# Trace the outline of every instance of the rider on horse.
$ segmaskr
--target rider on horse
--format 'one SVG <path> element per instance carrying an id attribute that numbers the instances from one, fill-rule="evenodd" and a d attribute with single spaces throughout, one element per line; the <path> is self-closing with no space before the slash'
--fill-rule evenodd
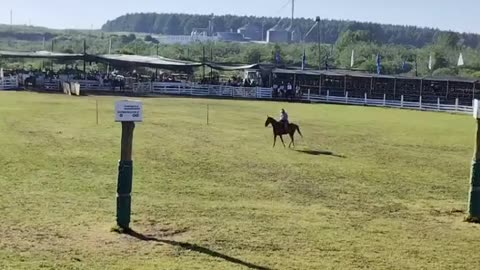
<path id="1" fill-rule="evenodd" d="M 281 118 L 280 122 L 284 124 L 284 129 L 285 133 L 289 133 L 288 132 L 289 123 L 288 116 L 287 112 L 283 109 L 281 111 Z"/>

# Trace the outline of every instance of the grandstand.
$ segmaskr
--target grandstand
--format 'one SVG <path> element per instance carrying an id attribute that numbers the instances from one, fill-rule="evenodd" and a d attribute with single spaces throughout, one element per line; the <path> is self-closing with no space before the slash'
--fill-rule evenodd
<path id="1" fill-rule="evenodd" d="M 343 70 L 309 70 L 287 69 L 273 69 L 274 80 L 278 82 L 293 82 L 301 87 L 303 92 L 310 90 L 313 94 L 327 95 L 327 91 L 331 96 L 345 96 L 347 92 L 350 97 L 363 98 L 366 93 L 368 97 L 374 99 L 383 99 L 385 94 L 387 100 L 400 100 L 403 95 L 404 101 L 418 101 L 421 96 L 424 103 L 437 103 L 439 98 L 442 104 L 455 104 L 457 98 L 460 105 L 464 105 L 471 106 L 473 99 L 480 97 L 480 80 L 459 78 L 431 77 L 414 77 L 398 76 L 378 75 L 355 71 Z"/>

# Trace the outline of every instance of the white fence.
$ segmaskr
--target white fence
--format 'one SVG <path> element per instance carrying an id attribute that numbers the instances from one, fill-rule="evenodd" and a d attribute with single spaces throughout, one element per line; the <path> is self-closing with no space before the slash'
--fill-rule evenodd
<path id="1" fill-rule="evenodd" d="M 349 97 L 348 92 L 342 97 L 329 95 L 329 91 L 327 91 L 327 95 L 309 95 L 301 99 L 316 103 L 333 103 L 355 105 L 371 106 L 384 107 L 397 108 L 430 111 L 434 111 L 454 113 L 459 113 L 472 114 L 473 110 L 472 106 L 459 105 L 459 100 L 457 97 L 455 104 L 441 104 L 439 97 L 436 104 L 422 102 L 422 97 L 419 97 L 418 102 L 404 101 L 404 97 L 401 96 L 400 100 L 387 100 L 385 94 L 383 99 L 369 99 L 366 93 L 363 98 L 355 98 Z"/>
<path id="2" fill-rule="evenodd" d="M 272 99 L 272 92 L 271 88 L 253 87 L 239 87 L 216 85 L 205 85 L 186 83 L 172 83 L 152 82 L 150 83 L 135 83 L 133 86 L 133 92 L 147 94 L 158 94 L 179 95 L 202 96 L 212 96 L 225 97 L 240 98 L 263 99 Z"/>
<path id="3" fill-rule="evenodd" d="M 0 79 L 0 90 L 11 90 L 18 89 L 19 85 L 18 82 L 17 77 L 5 77 L 2 79 Z"/>
<path id="4" fill-rule="evenodd" d="M 125 92 L 132 92 L 140 95 L 175 95 L 198 96 L 210 96 L 238 98 L 261 99 L 272 99 L 272 88 L 252 87 L 239 87 L 216 85 L 204 85 L 192 83 L 180 82 L 141 82 L 127 85 Z M 459 105 L 459 101 L 457 97 L 455 104 L 442 104 L 439 97 L 436 103 L 424 103 L 421 96 L 416 102 L 404 100 L 403 96 L 398 100 L 387 100 L 386 95 L 381 99 L 374 99 L 368 98 L 366 92 L 363 98 L 354 97 L 350 97 L 347 91 L 345 96 L 331 96 L 327 90 L 325 95 L 304 94 L 301 98 L 295 100 L 317 103 L 331 103 L 355 105 L 385 107 L 409 109 L 428 111 L 438 111 L 442 112 L 471 114 L 473 110 L 471 106 L 467 106 Z M 113 92 L 111 85 L 104 85 L 97 81 L 84 81 L 80 80 L 79 83 L 82 91 L 95 92 Z M 60 81 L 46 81 L 44 84 L 44 90 L 60 91 Z M 16 82 L 11 82 L 10 87 L 18 87 L 18 83 Z M 118 87 L 115 91 L 119 91 Z"/>

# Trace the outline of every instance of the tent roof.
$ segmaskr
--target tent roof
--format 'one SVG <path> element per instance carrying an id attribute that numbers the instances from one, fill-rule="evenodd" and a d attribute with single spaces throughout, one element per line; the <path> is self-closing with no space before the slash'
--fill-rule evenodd
<path id="1" fill-rule="evenodd" d="M 247 70 L 248 69 L 258 69 L 260 65 L 259 64 L 243 65 L 227 64 L 208 62 L 210 63 L 206 63 L 205 65 L 212 68 L 212 69 L 224 71 Z"/>
<path id="2" fill-rule="evenodd" d="M 374 74 L 360 71 L 348 70 L 311 70 L 289 69 L 283 69 L 277 68 L 273 70 L 273 73 L 282 74 L 289 74 L 317 76 L 323 75 L 326 76 L 337 76 L 341 77 L 346 76 L 356 77 L 371 78 L 398 79 L 409 80 L 418 80 L 441 81 L 468 82 L 469 83 L 477 82 L 479 80 L 473 79 L 454 77 L 420 77 L 404 76 L 382 75 Z"/>
<path id="3" fill-rule="evenodd" d="M 158 56 L 151 56 L 129 55 L 125 55 L 108 54 L 104 55 L 89 55 L 88 58 L 93 61 L 106 62 L 104 63 L 121 64 L 138 65 L 145 66 L 155 68 L 176 69 L 198 67 L 202 65 L 201 63 L 186 61 L 171 59 Z"/>
<path id="4" fill-rule="evenodd" d="M 6 51 L 0 51 L 0 57 L 9 58 L 38 58 L 49 59 L 70 60 L 80 60 L 84 58 L 84 54 L 76 54 L 60 53 L 45 51 L 26 52 Z"/>

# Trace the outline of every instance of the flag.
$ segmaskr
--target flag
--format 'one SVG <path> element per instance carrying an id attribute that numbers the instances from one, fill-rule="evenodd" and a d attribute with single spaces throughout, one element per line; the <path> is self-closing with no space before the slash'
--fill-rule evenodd
<path id="1" fill-rule="evenodd" d="M 433 66 L 433 57 L 431 53 L 429 57 L 428 69 L 431 70 L 432 70 Z"/>
<path id="2" fill-rule="evenodd" d="M 382 61 L 381 56 L 379 53 L 377 56 L 377 74 L 379 74 L 380 76 L 382 69 Z"/>
<path id="3" fill-rule="evenodd" d="M 460 66 L 464 66 L 464 62 L 463 55 L 464 54 L 460 53 L 458 61 L 458 64 L 456 65 Z"/>
<path id="4" fill-rule="evenodd" d="M 306 66 L 307 62 L 306 61 L 306 52 L 304 48 L 304 50 L 302 60 L 302 70 L 304 70 Z"/>
<path id="5" fill-rule="evenodd" d="M 353 67 L 354 66 L 355 58 L 355 52 L 356 51 L 352 50 L 351 58 L 351 62 L 350 66 Z"/>
<path id="6" fill-rule="evenodd" d="M 276 53 L 275 60 L 276 58 L 276 63 L 279 64 L 280 64 L 281 60 L 281 56 L 279 51 L 277 51 Z"/>

